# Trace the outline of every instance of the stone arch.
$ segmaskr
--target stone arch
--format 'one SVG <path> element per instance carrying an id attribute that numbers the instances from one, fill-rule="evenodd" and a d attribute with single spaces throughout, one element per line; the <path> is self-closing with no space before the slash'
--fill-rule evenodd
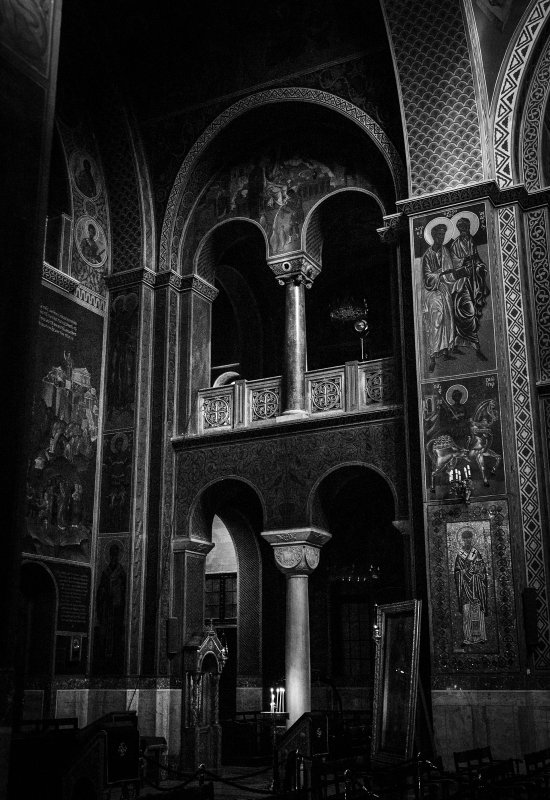
<path id="1" fill-rule="evenodd" d="M 237 490 L 240 484 L 248 490 L 249 494 L 257 499 L 261 512 L 262 519 L 266 519 L 266 505 L 264 497 L 256 485 L 247 478 L 231 474 L 227 474 L 222 477 L 218 477 L 200 487 L 190 505 L 188 514 L 186 535 L 191 539 L 199 539 L 205 541 L 210 541 L 211 535 L 208 528 L 215 513 L 217 513 L 214 509 L 222 503 L 227 501 L 232 495 L 232 490 Z"/>
<path id="2" fill-rule="evenodd" d="M 252 219 L 240 217 L 235 217 L 216 224 L 206 233 L 199 244 L 194 258 L 193 269 L 193 273 L 198 275 L 208 282 L 213 283 L 214 281 L 216 261 L 215 252 L 215 244 L 217 236 L 222 233 L 222 241 L 228 241 L 232 237 L 227 232 L 230 226 L 234 231 L 240 226 L 243 231 L 245 226 L 251 225 L 260 231 L 265 242 L 267 260 L 268 250 L 267 238 L 264 230 L 258 222 Z"/>
<path id="3" fill-rule="evenodd" d="M 302 246 L 305 252 L 322 265 L 322 250 L 323 240 L 320 223 L 321 219 L 320 209 L 323 203 L 338 194 L 353 192 L 359 192 L 367 195 L 373 198 L 380 207 L 382 216 L 387 213 L 379 197 L 373 192 L 367 189 L 360 187 L 345 187 L 333 191 L 326 195 L 320 198 L 318 202 L 311 208 L 306 217 L 302 232 Z"/>
<path id="4" fill-rule="evenodd" d="M 177 261 L 185 224 L 185 218 L 197 199 L 192 192 L 187 191 L 191 176 L 208 146 L 219 133 L 233 121 L 248 111 L 266 104 L 282 102 L 297 102 L 318 104 L 335 111 L 355 123 L 368 135 L 380 152 L 386 163 L 393 178 L 397 198 L 405 197 L 407 192 L 405 171 L 398 151 L 378 123 L 364 111 L 350 102 L 330 93 L 310 88 L 286 87 L 262 91 L 241 99 L 223 112 L 209 125 L 191 148 L 183 162 L 174 182 L 168 201 L 162 228 L 160 242 L 160 270 L 177 269 L 178 265 Z"/>
<path id="5" fill-rule="evenodd" d="M 344 469 L 356 467 L 372 471 L 385 481 L 391 492 L 394 503 L 394 512 L 396 516 L 400 505 L 398 499 L 397 491 L 395 486 L 386 473 L 378 466 L 374 464 L 362 461 L 347 461 L 332 466 L 321 474 L 317 479 L 311 489 L 307 503 L 307 514 L 310 524 L 324 528 L 326 524 L 321 505 L 321 498 L 320 489 L 324 481 L 332 475 Z"/>
<path id="6" fill-rule="evenodd" d="M 534 0 L 530 9 L 510 51 L 506 66 L 502 73 L 494 114 L 493 143 L 496 182 L 501 189 L 509 188 L 520 179 L 520 169 L 514 145 L 518 131 L 519 119 L 518 111 L 521 100 L 521 91 L 532 54 L 543 32 L 550 8 L 550 0 Z"/>
<path id="7" fill-rule="evenodd" d="M 237 559 L 237 652 L 229 655 L 236 659 L 236 692 L 241 694 L 239 705 L 249 702 L 257 706 L 261 698 L 262 652 L 262 560 L 261 545 L 258 534 L 262 529 L 264 516 L 263 499 L 254 485 L 246 479 L 228 476 L 211 482 L 200 490 L 193 505 L 193 512 L 190 516 L 191 530 L 197 535 L 198 514 L 204 515 L 199 527 L 211 538 L 213 516 L 217 515 L 223 522 L 233 542 Z"/>
<path id="8" fill-rule="evenodd" d="M 542 161 L 543 155 L 542 150 L 543 128 L 550 95 L 550 38 L 544 48 L 538 60 L 528 91 L 522 123 L 522 130 L 520 136 L 521 147 L 520 160 L 521 176 L 528 191 L 535 191 L 542 188 L 546 183 Z"/>

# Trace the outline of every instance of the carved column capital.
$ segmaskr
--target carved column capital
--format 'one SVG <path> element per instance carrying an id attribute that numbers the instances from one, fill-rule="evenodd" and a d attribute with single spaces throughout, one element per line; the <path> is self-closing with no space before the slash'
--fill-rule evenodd
<path id="1" fill-rule="evenodd" d="M 268 265 L 273 272 L 279 284 L 283 286 L 290 282 L 297 284 L 303 283 L 307 288 L 311 288 L 313 282 L 321 270 L 320 264 L 303 251 L 289 255 L 268 258 Z"/>
<path id="2" fill-rule="evenodd" d="M 393 245 L 397 244 L 402 236 L 408 231 L 408 221 L 406 216 L 400 212 L 400 213 L 389 215 L 383 217 L 384 226 L 376 230 L 381 240 L 384 244 Z"/>
<path id="3" fill-rule="evenodd" d="M 331 538 L 331 534 L 321 529 L 313 527 L 309 528 L 303 528 L 263 532 L 261 536 L 273 546 L 276 565 L 285 575 L 309 575 L 318 566 L 320 558 L 320 548 Z"/>
<path id="4" fill-rule="evenodd" d="M 406 518 L 393 521 L 392 524 L 396 530 L 400 532 L 404 536 L 409 536 L 411 532 L 411 524 L 409 518 Z"/>

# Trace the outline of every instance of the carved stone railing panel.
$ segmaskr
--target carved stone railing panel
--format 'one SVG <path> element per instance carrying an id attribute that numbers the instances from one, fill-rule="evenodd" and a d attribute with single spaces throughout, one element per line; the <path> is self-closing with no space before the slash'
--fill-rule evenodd
<path id="1" fill-rule="evenodd" d="M 199 413 L 199 430 L 202 434 L 215 429 L 223 429 L 232 428 L 234 423 L 234 389 L 232 385 L 226 389 L 205 390 L 200 392 Z"/>
<path id="2" fill-rule="evenodd" d="M 399 403 L 401 395 L 395 371 L 393 359 L 383 359 L 376 361 L 366 362 L 359 365 L 359 409 L 364 409 L 374 406 L 385 406 Z"/>
<path id="3" fill-rule="evenodd" d="M 401 396 L 399 382 L 395 372 L 393 358 L 364 362 L 349 362 L 343 366 L 312 371 L 305 373 L 306 418 L 328 415 L 340 416 L 352 413 L 378 410 L 399 405 Z M 282 412 L 281 400 L 282 381 L 280 376 L 250 381 L 239 380 L 228 386 L 200 390 L 198 394 L 198 424 L 197 431 L 199 435 L 220 433 L 228 430 L 275 425 Z"/>
<path id="4" fill-rule="evenodd" d="M 246 383 L 246 410 L 245 417 L 251 425 L 255 426 L 259 424 L 274 423 L 277 417 L 281 412 L 281 379 L 279 377 L 266 380 L 264 379 Z"/>

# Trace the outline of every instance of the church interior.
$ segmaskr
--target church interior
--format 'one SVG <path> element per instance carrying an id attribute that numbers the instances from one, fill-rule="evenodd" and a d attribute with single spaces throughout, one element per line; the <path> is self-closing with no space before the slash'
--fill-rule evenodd
<path id="1" fill-rule="evenodd" d="M 259 0 L 249 3 L 100 0 L 2 0 L 0 18 L 4 286 L 0 302 L 2 363 L 11 380 L 3 420 L 6 519 L 0 547 L 0 799 L 21 797 L 30 754 L 54 799 L 146 797 L 143 775 L 190 776 L 203 764 L 214 783 L 212 798 L 230 796 L 213 776 L 266 765 L 273 797 L 339 797 L 550 797 L 550 593 L 548 551 L 550 404 L 550 0 Z M 420 776 L 420 755 L 452 783 L 411 784 L 409 795 L 381 782 L 315 793 L 311 781 L 318 764 L 352 763 L 372 778 L 412 762 Z M 467 751 L 515 767 L 498 795 L 477 793 L 461 778 L 457 755 Z M 139 776 L 116 765 L 128 746 L 140 751 Z M 546 753 L 531 786 L 521 785 L 535 753 Z"/>

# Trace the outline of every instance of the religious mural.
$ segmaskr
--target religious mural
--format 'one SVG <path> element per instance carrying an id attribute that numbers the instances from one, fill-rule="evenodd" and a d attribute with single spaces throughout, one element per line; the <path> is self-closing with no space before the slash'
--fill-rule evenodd
<path id="1" fill-rule="evenodd" d="M 464 481 L 470 497 L 505 493 L 505 477 L 503 463 L 501 424 L 497 376 L 493 375 L 463 378 L 458 381 L 443 381 L 422 385 L 422 404 L 427 490 L 429 499 L 446 499 L 456 496 L 457 484 Z"/>
<path id="2" fill-rule="evenodd" d="M 137 348 L 138 342 L 139 301 L 137 292 L 130 291 L 118 293 L 111 301 L 109 325 L 107 385 L 106 399 L 107 405 L 106 428 L 123 428 L 133 425 L 134 417 Z"/>
<path id="3" fill-rule="evenodd" d="M 129 530 L 133 444 L 133 431 L 117 431 L 116 433 L 104 435 L 103 444 L 103 459 L 100 528 L 101 532 L 117 532 Z"/>
<path id="4" fill-rule="evenodd" d="M 43 289 L 39 321 L 40 330 L 31 431 L 31 458 L 27 478 L 27 525 L 23 548 L 24 552 L 79 561 L 89 561 L 94 507 L 94 489 L 98 432 L 101 358 L 103 327 L 102 318 L 54 291 Z"/>
<path id="5" fill-rule="evenodd" d="M 423 377 L 427 379 L 484 371 L 496 368 L 490 274 L 488 259 L 486 213 L 484 204 L 478 204 L 467 209 L 449 209 L 434 215 L 417 218 L 414 223 L 414 245 L 417 311 L 419 317 L 421 358 Z"/>
<path id="6" fill-rule="evenodd" d="M 453 649 L 458 652 L 469 646 L 475 645 L 477 652 L 496 650 L 494 583 L 491 555 L 490 526 L 488 520 L 451 523 L 447 525 L 447 540 L 450 582 L 450 605 L 452 612 L 452 635 Z"/>
<path id="7" fill-rule="evenodd" d="M 319 199 L 330 192 L 349 185 L 370 188 L 369 184 L 352 169 L 336 164 L 327 165 L 296 153 L 292 157 L 262 156 L 245 164 L 241 164 L 219 174 L 207 188 L 194 212 L 191 241 L 187 246 L 187 252 L 192 253 L 205 233 L 217 223 L 233 217 L 245 217 L 259 222 L 266 233 L 270 256 L 300 249 L 302 228 L 307 214 Z"/>
<path id="8" fill-rule="evenodd" d="M 95 161 L 89 154 L 80 150 L 76 150 L 71 157 L 70 169 L 73 182 L 80 193 L 89 199 L 95 199 L 101 190 L 101 180 L 99 171 Z"/>
<path id="9" fill-rule="evenodd" d="M 98 569 L 99 575 L 95 599 L 95 625 L 93 651 L 93 669 L 96 674 L 122 674 L 124 670 L 124 658 L 126 635 L 126 610 L 128 562 L 128 541 L 121 538 L 100 537 Z"/>
<path id="10" fill-rule="evenodd" d="M 107 239 L 104 230 L 97 220 L 85 215 L 79 219 L 75 226 L 75 239 L 78 252 L 84 261 L 93 268 L 100 270 L 106 262 L 108 251 Z"/>

